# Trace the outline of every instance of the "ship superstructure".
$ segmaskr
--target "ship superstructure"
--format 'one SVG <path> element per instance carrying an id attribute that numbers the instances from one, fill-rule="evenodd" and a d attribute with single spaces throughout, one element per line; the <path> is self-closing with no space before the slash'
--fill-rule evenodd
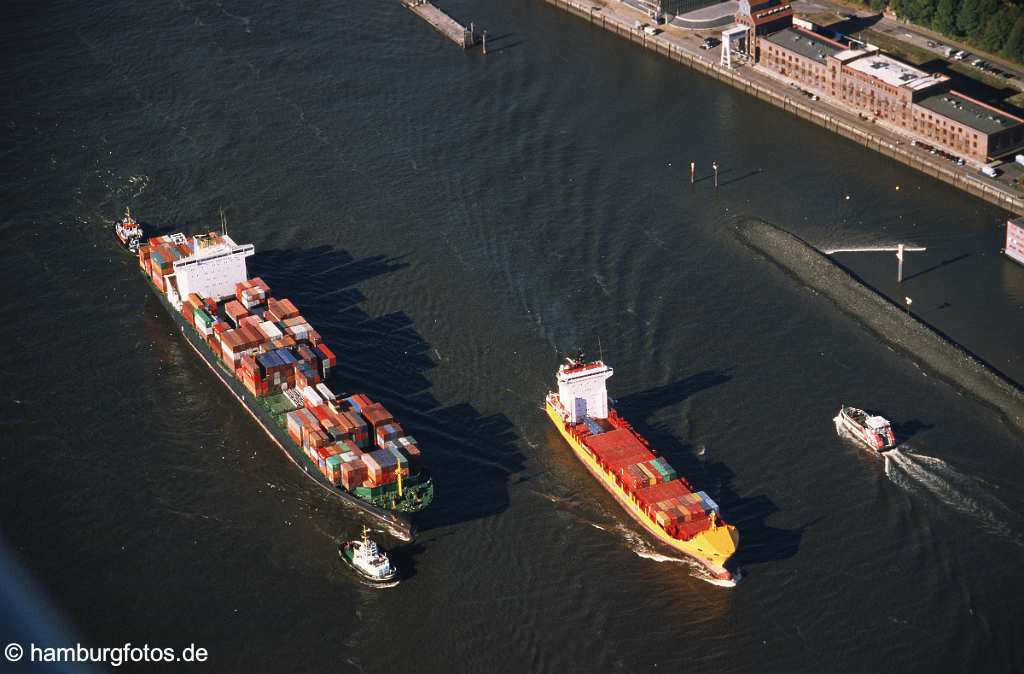
<path id="1" fill-rule="evenodd" d="M 561 364 L 557 374 L 558 392 L 550 392 L 546 398 L 546 412 L 581 462 L 619 503 L 628 514 L 659 540 L 702 564 L 719 581 L 734 582 L 733 572 L 726 567 L 738 545 L 739 535 L 736 528 L 722 520 L 719 506 L 703 491 L 695 491 L 685 479 L 680 477 L 664 458 L 657 456 L 643 437 L 609 405 L 605 382 L 613 375 L 613 369 L 600 360 L 589 362 L 582 357 Z"/>

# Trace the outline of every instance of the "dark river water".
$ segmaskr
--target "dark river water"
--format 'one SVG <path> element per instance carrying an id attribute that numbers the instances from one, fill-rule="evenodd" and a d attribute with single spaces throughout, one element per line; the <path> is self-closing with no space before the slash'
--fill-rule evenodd
<path id="1" fill-rule="evenodd" d="M 923 672 L 1020 671 L 1024 545 L 1022 440 L 992 409 L 932 375 L 735 240 L 732 227 L 741 216 L 769 219 L 823 248 L 914 243 L 930 250 L 909 257 L 906 283 L 896 287 L 893 254 L 850 254 L 841 261 L 894 297 L 912 295 L 922 316 L 1018 381 L 1024 380 L 1024 270 L 998 255 L 1005 213 L 704 77 L 661 60 L 535 0 L 448 0 L 444 8 L 489 30 L 489 55 L 461 51 L 391 0 L 275 3 L 7 2 L 2 23 L 2 250 L 0 514 L 4 611 L 0 643 L 202 646 L 212 654 L 206 665 L 125 665 L 117 671 L 318 672 Z M 420 440 L 434 473 L 438 493 L 411 547 L 384 540 L 406 577 L 395 589 L 367 588 L 339 563 L 335 546 L 360 523 L 286 461 L 187 347 L 109 230 L 126 204 L 151 230 L 211 228 L 223 206 L 234 238 L 257 246 L 249 270 L 295 301 L 340 356 L 338 386 L 379 397 Z M 608 384 L 622 411 L 698 486 L 710 492 L 741 533 L 741 584 L 725 590 L 647 538 L 575 461 L 540 409 L 562 355 L 579 347 L 602 355 L 617 371 Z M 837 436 L 831 420 L 843 402 L 878 408 L 897 423 L 905 442 L 887 463 Z M 719 189 L 707 178 L 712 160 L 723 166 Z M 83 671 L 38 663 L 23 671 Z M 688 162 L 697 161 L 700 181 L 688 185 Z"/>

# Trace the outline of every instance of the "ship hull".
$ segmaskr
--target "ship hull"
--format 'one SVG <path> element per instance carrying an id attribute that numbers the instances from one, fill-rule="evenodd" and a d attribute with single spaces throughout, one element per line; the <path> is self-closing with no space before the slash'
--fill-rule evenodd
<path id="1" fill-rule="evenodd" d="M 712 537 L 728 537 L 734 550 L 738 535 L 731 526 L 719 526 L 713 533 L 701 532 L 689 540 L 681 540 L 672 537 L 636 505 L 629 496 L 615 483 L 614 478 L 606 473 L 582 445 L 569 433 L 559 413 L 548 400 L 545 405 L 547 414 L 564 439 L 569 444 L 577 458 L 600 484 L 610 493 L 627 513 L 649 533 L 663 543 L 701 564 L 721 583 L 735 584 L 734 574 L 724 566 L 727 560 L 717 563 L 704 554 L 704 547 L 711 549 L 722 546 L 723 541 L 714 541 Z"/>
<path id="2" fill-rule="evenodd" d="M 395 537 L 404 541 L 414 541 L 415 528 L 409 517 L 377 507 L 333 485 L 318 471 L 309 471 L 307 460 L 302 451 L 251 394 L 221 363 L 208 346 L 170 303 L 161 291 L 146 280 L 147 284 L 157 297 L 187 343 L 219 380 L 250 415 L 285 456 L 311 480 L 349 506 L 382 525 Z"/>

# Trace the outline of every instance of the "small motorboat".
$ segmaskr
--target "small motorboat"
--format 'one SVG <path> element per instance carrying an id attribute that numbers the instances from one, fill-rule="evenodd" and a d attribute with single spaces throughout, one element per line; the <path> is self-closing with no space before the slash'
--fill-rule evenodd
<path id="1" fill-rule="evenodd" d="M 862 409 L 844 405 L 840 410 L 838 415 L 834 420 L 838 429 L 844 429 L 871 448 L 879 452 L 883 452 L 894 448 L 896 444 L 890 421 L 879 415 L 870 414 Z"/>

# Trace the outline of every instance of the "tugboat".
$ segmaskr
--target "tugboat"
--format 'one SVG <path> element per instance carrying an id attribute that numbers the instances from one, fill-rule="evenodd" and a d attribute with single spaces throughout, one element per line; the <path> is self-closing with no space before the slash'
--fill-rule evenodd
<path id="1" fill-rule="evenodd" d="M 872 415 L 858 408 L 844 405 L 834 420 L 838 429 L 844 429 L 863 442 L 869 447 L 879 452 L 884 452 L 893 448 L 896 444 L 890 421 L 878 415 Z"/>
<path id="2" fill-rule="evenodd" d="M 369 538 L 369 529 L 364 526 L 362 530 L 362 538 L 358 541 L 347 541 L 339 547 L 339 556 L 348 564 L 364 577 L 371 581 L 381 583 L 397 580 L 398 574 L 397 570 L 392 566 L 386 554 L 380 551 L 375 541 Z"/>
<path id="3" fill-rule="evenodd" d="M 127 250 L 133 253 L 137 252 L 143 236 L 143 231 L 141 227 L 132 217 L 130 212 L 130 208 L 126 208 L 124 217 L 119 221 L 115 223 L 114 230 L 115 236 Z"/>

